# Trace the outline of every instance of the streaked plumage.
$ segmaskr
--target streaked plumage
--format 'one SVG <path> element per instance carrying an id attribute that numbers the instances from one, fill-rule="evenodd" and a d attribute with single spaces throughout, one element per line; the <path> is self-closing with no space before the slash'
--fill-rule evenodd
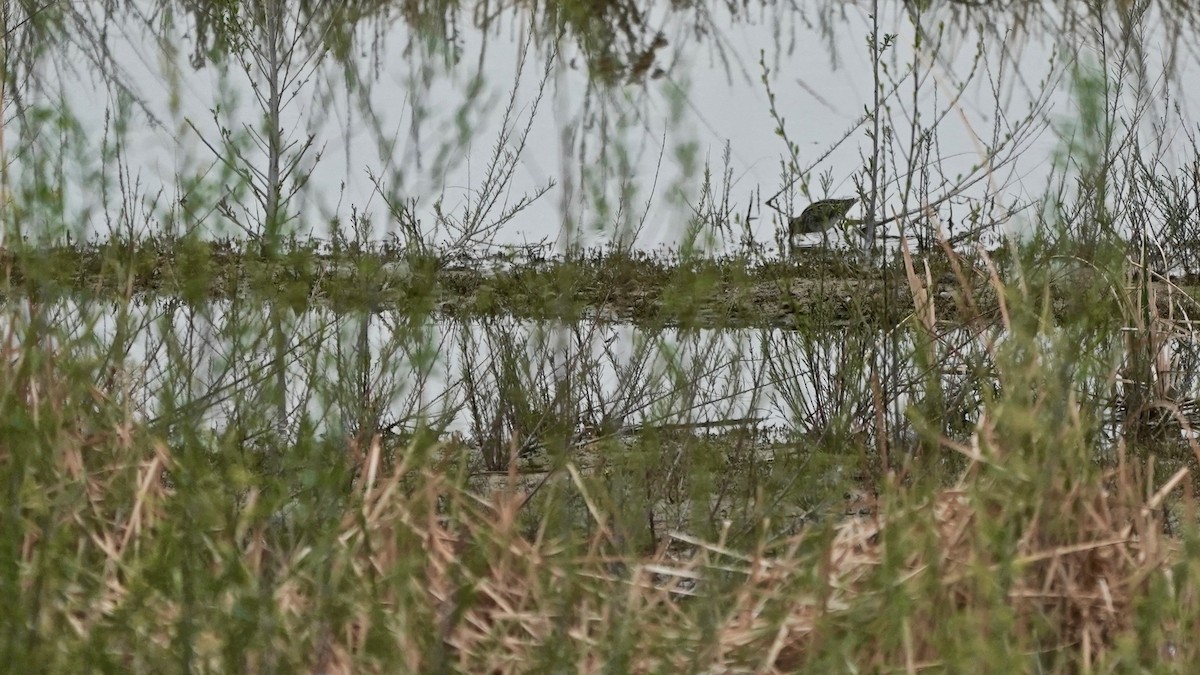
<path id="1" fill-rule="evenodd" d="M 794 252 L 795 246 L 795 237 L 802 235 L 821 233 L 839 225 L 844 221 L 848 212 L 858 202 L 857 198 L 848 198 L 844 199 L 825 199 L 810 204 L 800 215 L 789 220 L 789 245 Z"/>

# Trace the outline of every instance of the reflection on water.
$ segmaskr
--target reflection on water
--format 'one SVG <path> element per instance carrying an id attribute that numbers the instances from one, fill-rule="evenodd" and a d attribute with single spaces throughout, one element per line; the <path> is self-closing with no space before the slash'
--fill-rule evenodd
<path id="1" fill-rule="evenodd" d="M 241 404 L 269 394 L 283 371 L 289 428 L 304 418 L 328 431 L 353 430 L 364 424 L 392 431 L 429 425 L 482 440 L 533 439 L 550 423 L 615 433 L 648 425 L 717 433 L 740 426 L 811 436 L 837 425 L 869 432 L 879 406 L 878 391 L 900 392 L 884 402 L 889 409 L 939 418 L 945 432 L 962 438 L 973 430 L 982 396 L 996 393 L 1001 385 L 990 376 L 993 351 L 1004 348 L 1005 336 L 997 331 L 974 334 L 958 328 L 939 337 L 928 356 L 919 356 L 913 335 L 836 329 L 806 333 L 773 329 L 712 330 L 644 329 L 626 324 L 571 324 L 492 318 L 467 322 L 414 319 L 394 310 L 373 315 L 316 310 L 276 320 L 285 340 L 275 341 L 270 308 L 223 302 L 192 308 L 156 300 L 136 305 L 65 302 L 40 306 L 44 322 L 70 330 L 58 349 L 82 360 L 97 359 L 128 374 L 127 396 L 151 420 L 167 409 L 186 408 L 216 431 L 224 427 Z M 1143 400 L 1192 401 L 1200 390 L 1200 341 L 1180 331 L 1167 337 Z M 1083 371 L 1081 389 L 1110 402 L 1112 420 L 1142 388 L 1133 378 L 1135 363 L 1127 361 L 1119 371 Z M 1112 336 L 1096 352 L 1120 354 L 1131 346 L 1120 336 Z"/>

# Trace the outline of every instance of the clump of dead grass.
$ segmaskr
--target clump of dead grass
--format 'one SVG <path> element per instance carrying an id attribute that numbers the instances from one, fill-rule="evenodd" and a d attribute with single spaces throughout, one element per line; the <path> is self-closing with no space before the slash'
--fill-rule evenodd
<path id="1" fill-rule="evenodd" d="M 603 670 L 619 657 L 631 672 L 785 672 L 822 663 L 837 644 L 854 663 L 908 671 L 955 665 L 944 644 L 947 623 L 968 627 L 988 624 L 989 614 L 1008 617 L 994 626 L 1017 653 L 1055 656 L 1048 662 L 1075 663 L 1086 669 L 1100 663 L 1121 639 L 1135 638 L 1134 609 L 1150 578 L 1167 574 L 1179 547 L 1162 535 L 1160 502 L 1187 477 L 1182 470 L 1148 500 L 1138 502 L 1135 482 L 1119 469 L 1095 484 L 1074 484 L 1067 492 L 1044 495 L 1044 501 L 1005 506 L 987 472 L 974 467 L 956 487 L 919 498 L 897 492 L 877 502 L 874 512 L 842 521 L 827 538 L 815 530 L 754 552 L 734 551 L 723 542 L 702 542 L 677 534 L 675 544 L 645 558 L 601 556 L 609 536 L 600 528 L 587 550 L 574 552 L 560 542 L 518 535 L 519 493 L 496 493 L 484 501 L 458 491 L 437 476 L 427 475 L 422 500 L 459 500 L 459 517 L 451 523 L 427 508 L 419 521 L 398 490 L 399 473 L 364 489 L 363 513 L 344 522 L 349 568 L 365 574 L 394 568 L 404 557 L 419 555 L 425 563 L 409 582 L 424 589 L 448 663 L 465 672 L 522 672 L 557 661 L 583 673 Z M 424 546 L 420 552 L 365 546 L 366 541 L 395 541 L 397 527 L 415 533 Z M 339 650 L 348 673 L 360 648 L 344 642 Z M 1183 641 L 1163 639 L 1153 651 L 1174 655 Z M 392 621 L 412 610 L 383 595 L 379 600 L 396 611 Z M 898 640 L 889 639 L 886 629 L 866 630 L 894 618 Z M 996 530 L 1006 529 L 1011 548 L 997 548 Z M 1061 528 L 1063 513 L 1073 514 L 1074 529 Z M 399 651 L 413 656 L 422 652 L 415 643 Z M 427 661 L 411 661 L 417 670 L 434 666 Z M 896 597 L 906 598 L 906 609 L 895 608 Z"/>

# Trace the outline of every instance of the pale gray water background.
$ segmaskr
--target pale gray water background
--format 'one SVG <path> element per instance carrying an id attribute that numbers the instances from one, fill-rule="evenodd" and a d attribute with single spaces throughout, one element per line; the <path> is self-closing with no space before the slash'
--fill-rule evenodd
<path id="1" fill-rule="evenodd" d="M 574 396 L 582 400 L 580 425 L 608 420 L 620 427 L 755 419 L 754 426 L 819 433 L 828 421 L 820 413 L 835 408 L 869 416 L 869 369 L 862 357 L 890 336 L 870 333 L 854 344 L 839 330 L 812 336 L 774 329 L 648 331 L 631 325 L 520 321 L 501 317 L 490 322 L 432 321 L 416 324 L 397 311 L 355 315 L 316 309 L 302 314 L 288 327 L 287 358 L 289 417 L 304 409 L 318 425 L 329 419 L 344 420 L 364 402 L 356 386 L 366 371 L 370 392 L 390 392 L 381 410 L 383 422 L 407 424 L 446 418 L 449 431 L 470 432 L 471 410 L 465 403 L 473 385 L 480 393 L 496 387 L 496 360 L 516 347 L 523 393 L 533 402 L 556 395 L 556 385 L 570 381 Z M 271 384 L 274 347 L 258 330 L 247 331 L 243 340 L 230 339 L 229 323 L 265 321 L 266 311 L 216 302 L 199 309 L 179 306 L 171 300 L 155 300 L 126 307 L 67 301 L 42 306 L 43 319 L 69 331 L 70 347 L 79 358 L 120 359 L 126 367 L 120 389 L 151 420 L 162 411 L 160 398 L 168 394 L 177 404 L 249 396 Z M 957 369 L 968 360 L 986 360 L 985 340 L 999 338 L 997 333 L 974 337 L 958 330 L 944 338 L 961 352 L 941 365 L 945 381 L 968 381 Z M 219 406 L 204 405 L 212 430 L 223 429 L 234 402 Z M 920 380 L 916 366 L 906 362 L 899 381 Z M 911 336 L 902 335 L 901 349 L 912 349 Z M 367 350 L 361 349 L 365 318 Z"/>
<path id="2" fill-rule="evenodd" d="M 446 423 L 446 430 L 473 436 L 472 391 L 485 417 L 495 410 L 498 358 L 515 356 L 520 399 L 545 404 L 546 415 L 564 414 L 550 402 L 569 382 L 579 429 L 602 422 L 628 429 L 641 424 L 679 424 L 742 421 L 758 428 L 820 435 L 829 426 L 831 411 L 857 421 L 873 418 L 869 379 L 892 341 L 902 355 L 915 349 L 911 331 L 849 335 L 836 329 L 811 335 L 775 329 L 705 330 L 648 330 L 629 325 L 522 321 L 508 318 L 479 321 L 427 321 L 415 323 L 401 313 L 351 314 L 315 309 L 298 316 L 287 328 L 287 404 L 292 424 L 301 410 L 323 431 L 338 431 L 372 395 L 387 392 L 378 409 L 380 424 L 410 428 L 419 423 Z M 195 401 L 212 433 L 223 431 L 240 398 L 252 398 L 272 384 L 275 346 L 254 328 L 241 340 L 231 339 L 230 322 L 264 322 L 267 310 L 216 302 L 202 308 L 185 308 L 167 299 L 126 306 L 68 301 L 42 305 L 43 319 L 69 330 L 70 348 L 77 358 L 118 359 L 125 365 L 118 388 L 149 420 L 161 413 L 164 396 L 185 408 Z M 981 402 L 980 386 L 1002 385 L 990 377 L 993 350 L 1003 350 L 1007 337 L 998 327 L 984 331 L 949 330 L 938 338 L 936 378 L 947 401 L 963 398 L 957 406 L 968 429 L 978 421 L 971 411 Z M 1163 351 L 1173 370 L 1165 374 L 1179 401 L 1200 398 L 1200 339 L 1181 333 L 1167 339 Z M 1098 344 L 1113 360 L 1081 374 L 1083 391 L 1123 391 L 1125 337 L 1117 334 Z M 900 387 L 895 404 L 902 409 L 925 396 L 930 375 L 911 359 L 904 359 L 893 377 Z M 1055 340 L 1079 341 L 1068 329 L 1050 329 L 1037 340 L 1049 354 Z M 358 389 L 366 372 L 367 393 Z M 738 425 L 707 428 L 716 433 Z"/>

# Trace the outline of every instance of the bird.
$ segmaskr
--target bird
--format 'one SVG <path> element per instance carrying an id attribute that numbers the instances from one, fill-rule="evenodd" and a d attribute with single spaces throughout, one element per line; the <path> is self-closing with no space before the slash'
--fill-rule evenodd
<path id="1" fill-rule="evenodd" d="M 796 236 L 819 233 L 824 234 L 826 230 L 841 225 L 850 209 L 857 203 L 858 198 L 845 198 L 843 199 L 827 199 L 818 201 L 811 204 L 798 216 L 790 219 L 788 227 L 790 252 L 794 254 L 797 247 L 795 242 Z"/>

